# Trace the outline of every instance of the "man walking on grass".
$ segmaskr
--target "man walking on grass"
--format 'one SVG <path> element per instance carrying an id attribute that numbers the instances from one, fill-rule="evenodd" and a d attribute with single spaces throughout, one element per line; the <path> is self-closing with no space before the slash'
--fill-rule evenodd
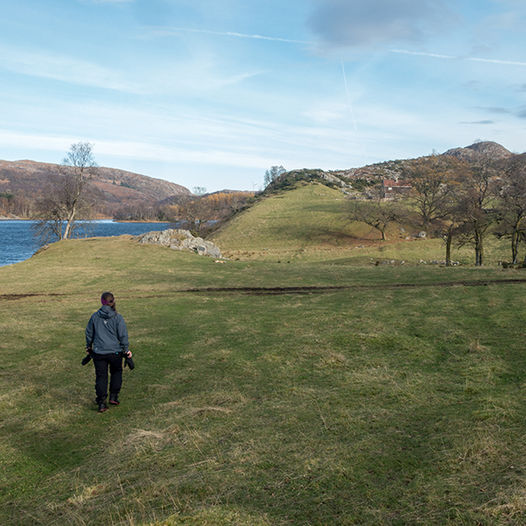
<path id="1" fill-rule="evenodd" d="M 90 354 L 94 362 L 96 377 L 95 391 L 99 414 L 108 410 L 106 402 L 108 383 L 108 366 L 110 371 L 109 404 L 116 406 L 120 404 L 118 397 L 122 383 L 122 373 L 123 369 L 122 362 L 123 356 L 131 358 L 132 354 L 128 347 L 128 336 L 126 324 L 123 317 L 116 310 L 115 298 L 111 292 L 104 292 L 101 297 L 102 307 L 92 315 L 87 325 L 85 333 L 86 337 L 86 352 Z"/>

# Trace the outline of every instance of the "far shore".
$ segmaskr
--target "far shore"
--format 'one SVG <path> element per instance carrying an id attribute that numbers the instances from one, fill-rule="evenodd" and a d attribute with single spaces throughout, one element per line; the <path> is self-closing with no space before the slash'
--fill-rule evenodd
<path id="1" fill-rule="evenodd" d="M 91 219 L 92 221 L 103 220 L 108 220 L 112 221 L 116 223 L 154 223 L 152 224 L 159 223 L 171 223 L 171 221 L 151 220 L 116 220 L 110 217 L 97 217 L 99 218 Z M 0 221 L 30 221 L 34 220 L 33 218 L 21 217 L 10 217 L 0 216 Z M 79 219 L 79 221 L 90 221 L 90 219 Z"/>

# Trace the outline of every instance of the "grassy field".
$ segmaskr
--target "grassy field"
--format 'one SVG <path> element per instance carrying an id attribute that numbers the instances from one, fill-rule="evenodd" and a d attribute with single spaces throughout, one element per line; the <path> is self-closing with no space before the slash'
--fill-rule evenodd
<path id="1" fill-rule="evenodd" d="M 354 257 L 299 257 L 290 262 L 248 260 L 217 263 L 210 259 L 139 244 L 123 238 L 59 242 L 29 261 L 0 269 L 0 411 L 0 523 L 21 525 L 106 524 L 184 525 L 517 524 L 526 523 L 526 399 L 526 357 L 523 344 L 526 280 L 523 272 L 493 268 L 358 265 Z M 118 308 L 127 320 L 137 367 L 132 373 L 126 369 L 120 406 L 100 415 L 95 412 L 92 365 L 81 367 L 84 327 L 103 289 L 115 292 Z M 343 290 L 307 290 L 311 287 L 343 286 Z"/>
<path id="2" fill-rule="evenodd" d="M 380 232 L 362 223 L 348 221 L 348 202 L 341 191 L 318 184 L 300 184 L 298 188 L 267 197 L 237 216 L 211 237 L 216 242 L 227 256 L 236 259 L 247 260 L 251 259 L 281 261 L 345 259 L 358 265 L 368 264 L 372 261 L 417 264 L 422 260 L 428 262 L 445 260 L 445 246 L 441 239 L 417 240 L 412 237 L 416 227 L 405 225 L 391 225 L 388 229 L 388 241 L 380 243 Z M 509 242 L 497 239 L 488 234 L 486 242 L 487 248 L 487 263 L 492 265 L 511 259 Z M 473 249 L 467 246 L 461 248 L 454 246 L 452 258 L 462 264 L 472 264 L 474 257 Z"/>

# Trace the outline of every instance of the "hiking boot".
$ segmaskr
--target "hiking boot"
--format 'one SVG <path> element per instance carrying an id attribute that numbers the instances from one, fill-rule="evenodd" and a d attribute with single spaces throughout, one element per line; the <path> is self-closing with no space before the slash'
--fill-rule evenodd
<path id="1" fill-rule="evenodd" d="M 106 403 L 105 404 L 104 402 L 99 404 L 98 412 L 101 413 L 102 413 L 108 410 Z"/>
<path id="2" fill-rule="evenodd" d="M 109 400 L 109 404 L 112 405 L 119 405 L 120 403 L 118 399 L 118 394 L 110 393 Z"/>

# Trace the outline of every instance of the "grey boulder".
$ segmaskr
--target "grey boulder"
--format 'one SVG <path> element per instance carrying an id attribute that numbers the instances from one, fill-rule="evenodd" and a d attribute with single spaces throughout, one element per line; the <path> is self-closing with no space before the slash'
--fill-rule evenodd
<path id="1" fill-rule="evenodd" d="M 221 253 L 219 248 L 213 243 L 198 237 L 194 237 L 188 230 L 180 229 L 169 229 L 161 231 L 154 231 L 146 233 L 136 237 L 138 242 L 144 244 L 154 244 L 170 248 L 174 250 L 185 250 L 192 251 L 200 255 L 204 255 L 216 258 L 222 258 Z"/>

